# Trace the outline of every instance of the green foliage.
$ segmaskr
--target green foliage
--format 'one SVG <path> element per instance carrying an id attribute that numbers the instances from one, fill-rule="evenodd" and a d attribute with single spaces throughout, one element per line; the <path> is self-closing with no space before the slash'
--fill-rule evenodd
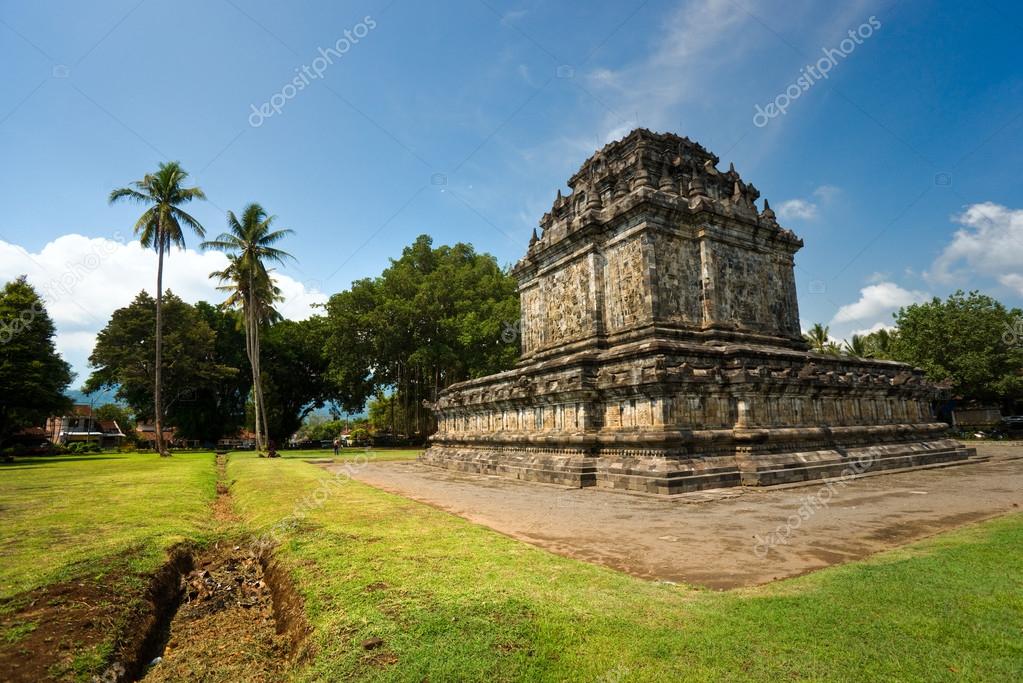
<path id="1" fill-rule="evenodd" d="M 804 334 L 804 338 L 811 350 L 820 353 L 829 353 L 829 344 L 832 344 L 829 339 L 829 327 L 825 326 L 820 323 L 816 323 Z"/>
<path id="2" fill-rule="evenodd" d="M 929 379 L 936 381 L 951 380 L 955 393 L 966 398 L 984 401 L 996 401 L 1023 397 L 1023 340 L 1013 340 L 1009 332 L 1023 314 L 1019 309 L 1008 309 L 995 299 L 975 291 L 968 294 L 958 290 L 945 301 L 935 298 L 929 302 L 909 306 L 900 310 L 896 317 L 898 332 L 890 341 L 892 358 L 923 368 Z"/>
<path id="3" fill-rule="evenodd" d="M 217 363 L 236 370 L 229 376 L 225 376 L 219 381 L 198 386 L 190 400 L 179 405 L 175 410 L 174 424 L 179 435 L 188 439 L 196 439 L 205 443 L 214 443 L 221 438 L 235 433 L 244 425 L 246 401 L 252 386 L 251 375 L 243 369 L 247 366 L 244 333 L 240 327 L 241 321 L 237 313 L 200 301 L 193 306 L 197 314 L 215 334 L 213 346 L 213 357 Z"/>
<path id="4" fill-rule="evenodd" d="M 57 353 L 54 343 L 55 328 L 38 293 L 23 277 L 5 284 L 0 293 L 0 445 L 21 428 L 40 424 L 49 416 L 70 408 L 71 402 L 64 394 L 73 377 L 70 367 Z"/>
<path id="5" fill-rule="evenodd" d="M 512 366 L 518 354 L 518 345 L 501 338 L 519 321 L 519 306 L 515 282 L 490 255 L 476 253 L 469 244 L 433 248 L 431 239 L 423 234 L 377 278 L 355 281 L 350 290 L 332 296 L 327 306 L 329 333 L 326 348 L 330 362 L 330 375 L 337 401 L 349 412 L 360 411 L 368 398 L 385 389 L 392 389 L 404 415 L 398 429 L 408 432 L 427 430 L 429 417 L 421 405 L 422 400 L 434 398 L 438 390 L 456 381 L 498 372 Z"/>
<path id="6" fill-rule="evenodd" d="M 262 379 L 268 399 L 266 405 L 269 437 L 280 445 L 299 429 L 304 419 L 313 409 L 322 407 L 330 395 L 331 389 L 328 379 L 328 362 L 323 352 L 326 335 L 326 321 L 318 316 L 301 321 L 282 321 L 266 329 L 262 334 Z"/>
<path id="7" fill-rule="evenodd" d="M 98 453 L 102 452 L 102 448 L 98 443 L 92 442 L 74 442 L 67 445 L 66 449 L 69 454 L 81 454 Z"/>
<path id="8" fill-rule="evenodd" d="M 221 383 L 232 381 L 238 373 L 237 369 L 221 362 L 217 357 L 216 334 L 198 311 L 168 291 L 163 301 L 163 368 L 164 410 L 169 424 L 188 428 L 190 413 L 202 407 L 198 400 L 207 392 L 217 392 Z M 126 403 L 140 420 L 148 421 L 153 418 L 154 364 L 155 302 L 147 293 L 141 292 L 129 306 L 116 310 L 105 328 L 98 334 L 96 345 L 89 359 L 90 366 L 95 368 L 85 384 L 85 391 L 91 392 L 104 388 L 115 388 L 119 399 Z"/>
<path id="9" fill-rule="evenodd" d="M 342 419 L 328 420 L 319 416 L 310 415 L 298 432 L 298 437 L 303 440 L 319 441 L 332 440 L 340 435 L 347 428 L 356 429 L 365 422 L 361 420 L 346 420 Z"/>
<path id="10" fill-rule="evenodd" d="M 865 352 L 864 357 L 874 358 L 888 360 L 892 360 L 892 343 L 898 332 L 883 328 L 862 337 L 862 345 Z"/>
<path id="11" fill-rule="evenodd" d="M 407 424 L 409 417 L 406 413 L 405 407 L 394 394 L 384 396 L 382 392 L 369 400 L 367 405 L 368 423 L 369 428 L 375 432 L 393 432 L 392 427 Z"/>
<path id="12" fill-rule="evenodd" d="M 854 357 L 865 358 L 869 357 L 869 352 L 866 343 L 866 337 L 858 334 L 853 334 L 849 340 L 844 343 L 843 353 Z"/>
<path id="13" fill-rule="evenodd" d="M 205 195 L 199 187 L 185 188 L 182 184 L 189 175 L 176 160 L 159 164 L 158 170 L 133 183 L 129 186 L 112 191 L 109 197 L 110 204 L 127 201 L 148 207 L 136 222 L 134 230 L 144 248 L 153 248 L 162 253 L 172 246 L 185 247 L 183 225 L 190 227 L 200 237 L 204 236 L 205 230 L 194 217 L 179 208 L 195 200 L 205 200 Z"/>

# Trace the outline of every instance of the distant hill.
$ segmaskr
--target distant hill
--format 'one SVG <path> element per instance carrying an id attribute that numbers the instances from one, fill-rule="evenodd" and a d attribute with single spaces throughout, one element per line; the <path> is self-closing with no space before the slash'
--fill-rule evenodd
<path id="1" fill-rule="evenodd" d="M 98 406 L 110 403 L 119 403 L 115 395 L 117 390 L 100 390 L 88 395 L 77 389 L 70 389 L 64 393 L 76 403 Z"/>

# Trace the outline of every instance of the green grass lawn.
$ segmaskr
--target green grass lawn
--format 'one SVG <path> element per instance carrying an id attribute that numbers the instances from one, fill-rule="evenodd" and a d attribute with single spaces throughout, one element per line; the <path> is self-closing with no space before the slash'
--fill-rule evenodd
<path id="1" fill-rule="evenodd" d="M 288 450 L 280 450 L 281 458 L 306 460 L 335 459 L 339 461 L 361 459 L 375 461 L 414 460 L 423 452 L 423 448 L 413 449 L 360 448 L 351 447 L 341 449 L 339 456 L 334 456 L 332 449 Z M 239 452 L 240 456 L 247 452 Z"/>
<path id="2" fill-rule="evenodd" d="M 267 461 L 241 455 L 229 463 L 236 508 L 250 528 L 282 538 L 280 553 L 293 569 L 315 631 L 318 657 L 299 679 L 338 680 L 349 677 L 403 680 L 849 680 L 1020 680 L 1023 676 L 1023 516 L 1015 515 L 951 533 L 870 559 L 759 588 L 720 593 L 645 581 L 542 551 L 435 509 L 325 472 L 295 459 Z M 359 644 L 372 636 L 384 639 L 384 647 L 366 653 Z"/>
<path id="3" fill-rule="evenodd" d="M 208 506 L 215 495 L 215 473 L 212 454 L 180 454 L 168 459 L 151 454 L 106 453 L 89 455 L 21 458 L 0 468 L 0 600 L 23 591 L 93 571 L 109 559 L 130 559 L 130 568 L 149 572 L 165 559 L 164 550 L 173 543 L 202 534 L 208 515 Z"/>
<path id="4" fill-rule="evenodd" d="M 604 568 L 550 554 L 431 507 L 326 472 L 304 461 L 333 456 L 330 451 L 312 451 L 267 461 L 250 452 L 231 454 L 228 470 L 235 509 L 251 533 L 280 539 L 279 556 L 292 570 L 314 629 L 316 657 L 294 675 L 296 680 L 544 680 L 634 681 L 666 680 L 1006 681 L 1023 679 L 1023 516 L 1015 515 L 976 525 L 859 562 L 758 588 L 721 593 L 636 579 Z M 215 494 L 215 468 L 211 454 L 180 454 L 173 457 L 106 455 L 21 460 L 0 468 L 0 583 L 4 596 L 101 568 L 111 556 L 131 557 L 137 569 L 154 568 L 169 545 L 185 538 L 202 540 L 214 533 L 208 507 Z M 371 458 L 414 458 L 418 451 L 376 451 Z M 363 451 L 343 451 L 341 459 L 357 467 Z M 377 636 L 384 646 L 365 652 L 360 643 Z"/>

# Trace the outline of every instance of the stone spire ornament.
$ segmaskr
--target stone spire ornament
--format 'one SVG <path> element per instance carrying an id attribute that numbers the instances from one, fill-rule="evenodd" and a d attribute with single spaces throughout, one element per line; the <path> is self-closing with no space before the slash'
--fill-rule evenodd
<path id="1" fill-rule="evenodd" d="M 673 174 L 673 168 L 669 161 L 666 158 L 662 166 L 661 174 L 658 187 L 660 191 L 674 193 L 676 190 L 676 186 Z"/>

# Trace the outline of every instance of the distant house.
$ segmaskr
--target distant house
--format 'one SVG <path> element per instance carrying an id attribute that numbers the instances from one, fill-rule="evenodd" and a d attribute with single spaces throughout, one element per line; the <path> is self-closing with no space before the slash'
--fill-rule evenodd
<path id="1" fill-rule="evenodd" d="M 44 432 L 47 439 L 52 443 L 65 446 L 74 443 L 94 443 L 104 447 L 115 447 L 121 445 L 126 437 L 117 422 L 113 420 L 102 421 L 95 418 L 92 407 L 86 404 L 75 404 L 68 414 L 47 418 Z"/>
<path id="2" fill-rule="evenodd" d="M 255 448 L 255 433 L 251 431 L 242 429 L 232 436 L 221 438 L 217 443 L 217 450 L 251 450 Z"/>
<path id="3" fill-rule="evenodd" d="M 136 437 L 141 445 L 155 448 L 156 436 L 156 429 L 154 424 L 147 423 L 145 424 L 139 424 L 136 428 Z M 179 437 L 174 429 L 163 429 L 163 436 L 164 442 L 169 446 L 180 448 L 198 447 L 199 443 L 198 440 L 190 440 Z"/>

